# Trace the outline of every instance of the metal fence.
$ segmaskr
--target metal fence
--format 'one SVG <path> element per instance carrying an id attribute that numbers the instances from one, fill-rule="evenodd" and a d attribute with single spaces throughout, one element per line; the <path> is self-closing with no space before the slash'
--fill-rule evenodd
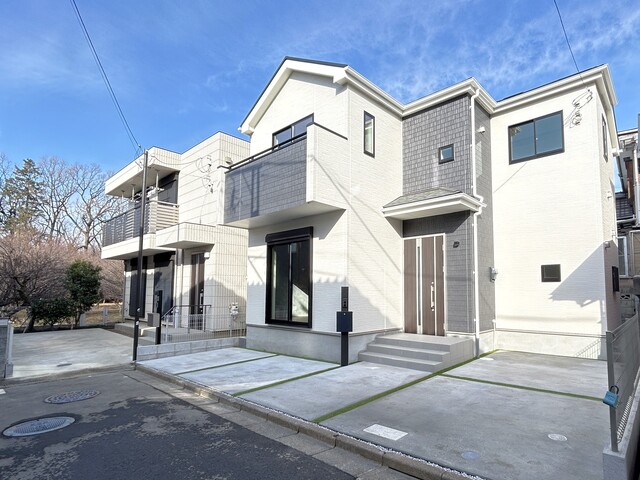
<path id="1" fill-rule="evenodd" d="M 161 318 L 161 343 L 170 343 L 219 338 L 237 337 L 246 335 L 246 323 L 244 315 L 235 315 L 215 313 L 210 305 L 202 305 L 196 309 L 186 305 L 175 306 Z"/>
<path id="2" fill-rule="evenodd" d="M 640 331 L 639 318 L 637 314 L 635 316 L 626 320 L 621 326 L 606 334 L 608 374 L 609 385 L 618 387 L 619 401 L 617 407 L 610 407 L 611 450 L 617 453 L 619 444 L 623 437 L 634 398 L 638 381 L 638 374 L 640 367 Z"/>

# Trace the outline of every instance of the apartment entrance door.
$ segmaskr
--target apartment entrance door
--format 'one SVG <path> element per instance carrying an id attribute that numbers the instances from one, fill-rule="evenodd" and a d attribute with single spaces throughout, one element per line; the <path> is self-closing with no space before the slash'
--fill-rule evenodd
<path id="1" fill-rule="evenodd" d="M 191 282 L 189 306 L 189 324 L 190 328 L 202 329 L 204 325 L 204 274 L 205 260 L 204 253 L 191 254 Z"/>
<path id="2" fill-rule="evenodd" d="M 405 333 L 412 333 L 443 336 L 445 332 L 444 325 L 445 289 L 444 274 L 444 235 L 438 235 L 418 238 L 406 239 L 404 243 L 404 301 Z"/>

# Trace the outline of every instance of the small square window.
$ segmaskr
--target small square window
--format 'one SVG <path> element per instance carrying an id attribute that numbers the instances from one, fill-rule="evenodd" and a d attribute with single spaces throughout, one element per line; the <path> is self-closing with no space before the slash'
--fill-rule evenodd
<path id="1" fill-rule="evenodd" d="M 561 271 L 560 264 L 552 264 L 550 265 L 541 265 L 541 282 L 561 282 Z"/>
<path id="2" fill-rule="evenodd" d="M 444 163 L 449 162 L 454 160 L 454 148 L 453 144 L 445 146 L 439 148 L 439 163 Z"/>

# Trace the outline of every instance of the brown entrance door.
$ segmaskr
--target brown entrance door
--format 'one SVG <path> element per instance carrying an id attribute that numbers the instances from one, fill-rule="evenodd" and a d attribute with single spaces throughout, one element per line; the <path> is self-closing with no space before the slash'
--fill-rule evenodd
<path id="1" fill-rule="evenodd" d="M 445 332 L 444 327 L 444 255 L 443 251 L 444 239 L 443 235 L 425 237 L 405 240 L 404 245 L 404 294 L 405 332 L 422 334 L 443 336 Z"/>

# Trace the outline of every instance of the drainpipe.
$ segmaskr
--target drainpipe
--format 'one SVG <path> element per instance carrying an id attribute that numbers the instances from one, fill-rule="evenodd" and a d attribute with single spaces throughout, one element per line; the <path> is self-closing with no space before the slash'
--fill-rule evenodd
<path id="1" fill-rule="evenodd" d="M 478 219 L 482 211 L 482 206 L 479 211 L 474 213 L 473 218 L 473 244 L 474 266 L 474 313 L 475 335 L 475 356 L 478 357 L 480 353 L 480 332 L 479 317 L 480 313 L 479 294 L 479 276 L 478 253 Z M 471 129 L 471 138 L 470 153 L 472 172 L 472 192 L 474 197 L 479 199 L 484 206 L 484 198 L 477 193 L 476 169 L 476 146 L 475 101 L 480 93 L 479 87 L 471 97 L 470 107 Z"/>
<path id="2" fill-rule="evenodd" d="M 634 187 L 634 214 L 636 218 L 635 226 L 637 227 L 640 226 L 640 219 L 638 218 L 640 211 L 640 182 L 639 175 L 637 150 L 634 146 L 633 151 L 632 159 L 633 163 Z M 637 147 L 637 140 L 636 142 L 636 147 Z"/>

